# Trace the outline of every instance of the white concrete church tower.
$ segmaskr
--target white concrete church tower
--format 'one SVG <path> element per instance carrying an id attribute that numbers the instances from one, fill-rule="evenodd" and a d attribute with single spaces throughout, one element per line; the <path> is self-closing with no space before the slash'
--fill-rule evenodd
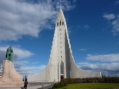
<path id="1" fill-rule="evenodd" d="M 54 37 L 53 39 L 51 52 L 49 61 L 47 66 L 44 71 L 43 71 L 40 73 L 32 75 L 28 75 L 28 81 L 31 82 L 53 82 L 55 80 L 57 82 L 64 78 L 78 78 L 95 77 L 101 77 L 101 73 L 99 72 L 91 72 L 82 70 L 77 67 L 75 63 L 73 58 L 72 53 L 71 47 L 68 35 L 67 26 L 66 22 L 62 9 L 60 9 L 59 12 L 56 22 Z"/>

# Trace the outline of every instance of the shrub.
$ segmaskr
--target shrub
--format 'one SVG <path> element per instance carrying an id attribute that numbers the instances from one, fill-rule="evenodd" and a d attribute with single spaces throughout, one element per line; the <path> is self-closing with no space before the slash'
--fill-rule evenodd
<path id="1" fill-rule="evenodd" d="M 109 77 L 102 76 L 104 77 L 100 77 L 86 78 L 81 78 L 83 79 L 79 78 L 68 78 L 61 80 L 61 82 L 54 84 L 53 89 L 56 88 L 58 88 L 66 86 L 67 84 L 80 83 L 92 83 L 90 82 L 95 83 L 119 83 L 119 77 L 111 77 L 107 76 Z"/>
<path id="2" fill-rule="evenodd" d="M 63 87 L 67 85 L 67 81 L 65 80 L 60 81 L 62 82 L 56 83 L 54 84 L 52 88 L 52 89 L 59 88 Z"/>

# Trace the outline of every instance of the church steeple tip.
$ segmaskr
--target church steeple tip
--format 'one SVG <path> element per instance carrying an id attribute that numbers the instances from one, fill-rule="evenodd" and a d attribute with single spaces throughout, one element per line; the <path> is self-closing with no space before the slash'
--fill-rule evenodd
<path id="1" fill-rule="evenodd" d="M 56 26 L 61 26 L 66 24 L 65 18 L 62 10 L 61 7 L 60 8 L 56 22 Z"/>

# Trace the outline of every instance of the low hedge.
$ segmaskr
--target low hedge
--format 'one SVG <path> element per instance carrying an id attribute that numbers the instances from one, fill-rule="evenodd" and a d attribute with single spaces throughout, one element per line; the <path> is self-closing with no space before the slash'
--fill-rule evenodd
<path id="1" fill-rule="evenodd" d="M 55 83 L 52 88 L 52 89 L 59 88 L 63 87 L 67 85 L 67 81 L 64 80 L 58 83 Z"/>
<path id="2" fill-rule="evenodd" d="M 52 88 L 52 89 L 59 88 L 66 86 L 67 84 L 80 83 L 119 83 L 119 77 L 94 77 L 92 78 L 67 78 L 60 81 L 59 83 L 55 83 Z"/>
<path id="3" fill-rule="evenodd" d="M 119 83 L 119 77 L 96 77 L 92 78 L 81 78 L 83 79 L 79 78 L 67 78 L 62 80 L 62 81 L 66 81 L 68 84 L 79 83 Z"/>

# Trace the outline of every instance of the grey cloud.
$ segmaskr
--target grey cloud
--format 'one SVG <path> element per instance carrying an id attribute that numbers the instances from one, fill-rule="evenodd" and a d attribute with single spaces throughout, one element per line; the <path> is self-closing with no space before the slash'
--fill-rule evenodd
<path id="1" fill-rule="evenodd" d="M 14 57 L 14 59 L 20 59 L 28 57 L 34 55 L 32 52 L 19 48 L 15 47 L 13 47 Z M 1 50 L 5 55 L 6 53 L 6 51 L 9 46 L 1 46 L 0 48 L 0 52 Z M 3 55 L 2 54 L 2 56 L 3 56 Z"/>
<path id="2" fill-rule="evenodd" d="M 108 73 L 108 75 L 113 76 L 117 76 L 117 72 L 119 72 L 119 63 L 101 63 L 99 64 L 92 64 L 82 65 L 78 65 L 81 69 L 91 71 L 100 72 L 100 70 L 102 74 L 105 75 L 105 71 L 109 72 Z"/>
<path id="3" fill-rule="evenodd" d="M 21 64 L 19 65 L 25 64 L 30 62 L 28 61 L 14 61 L 14 64 Z"/>
<path id="4" fill-rule="evenodd" d="M 17 72 L 23 75 L 28 75 L 41 72 L 42 71 L 46 68 L 46 65 L 43 65 L 35 67 L 27 66 L 16 66 L 15 68 Z"/>
<path id="5" fill-rule="evenodd" d="M 52 23 L 53 25 L 55 20 L 60 6 L 65 10 L 70 10 L 74 8 L 74 5 L 70 5 L 72 4 L 67 0 L 58 0 L 54 1 L 52 0 L 48 0 L 38 1 L 38 3 L 30 2 L 29 2 L 25 0 L 23 1 L 24 0 L 19 1 L 21 0 L 0 0 L 0 40 L 19 40 L 17 39 L 22 38 L 22 35 L 28 35 L 34 37 L 38 37 L 39 32 L 46 28 L 50 29 Z"/>
<path id="6" fill-rule="evenodd" d="M 0 66 L 4 65 L 3 64 L 3 60 L 6 58 L 5 55 L 6 53 L 0 50 Z"/>
<path id="7" fill-rule="evenodd" d="M 108 20 L 113 20 L 115 17 L 115 15 L 113 14 L 105 14 L 102 16 Z"/>
<path id="8" fill-rule="evenodd" d="M 13 61 L 15 61 L 18 65 L 18 61 L 16 60 L 29 57 L 35 54 L 33 54 L 33 53 L 27 50 L 24 50 L 19 48 L 13 47 L 14 54 L 14 58 Z M 4 47 L 0 47 L 0 66 L 3 65 L 3 61 L 6 57 L 5 58 L 7 48 L 9 47 L 7 46 L 2 46 Z M 22 61 L 21 60 L 22 64 L 26 62 L 27 61 Z"/>
<path id="9" fill-rule="evenodd" d="M 117 4 L 119 3 L 119 0 L 118 0 L 114 3 Z"/>
<path id="10" fill-rule="evenodd" d="M 77 2 L 77 0 L 73 0 L 73 2 Z"/>
<path id="11" fill-rule="evenodd" d="M 88 54 L 86 58 L 84 59 L 95 61 L 105 61 L 110 62 L 119 61 L 119 53 L 115 54 L 111 54 L 101 55 L 94 55 Z"/>
<path id="12" fill-rule="evenodd" d="M 14 61 L 16 71 L 22 75 L 25 75 L 23 76 L 31 74 L 38 73 L 45 69 L 45 68 L 47 66 L 43 65 L 37 67 L 25 66 L 23 64 L 29 63 L 29 61 L 18 61 L 18 59 L 26 58 L 31 56 L 34 54 L 30 52 L 30 51 L 15 47 L 13 47 L 14 55 L 13 63 Z M 5 58 L 6 51 L 8 47 L 8 46 L 3 47 L 5 46 L 1 47 L 0 48 L 0 66 L 4 65 L 3 64 L 3 61 Z"/>
<path id="13" fill-rule="evenodd" d="M 78 49 L 81 51 L 87 51 L 87 49 Z"/>
<path id="14" fill-rule="evenodd" d="M 119 53 L 115 54 L 111 54 L 101 55 L 96 55 L 98 54 L 94 55 L 88 54 L 86 58 L 87 60 L 94 61 L 99 61 L 99 63 L 97 63 L 93 64 L 89 63 L 82 65 L 79 64 L 79 67 L 84 70 L 92 71 L 96 71 L 97 72 L 101 71 L 101 72 L 104 76 L 106 74 L 105 71 L 105 69 L 108 73 L 108 75 L 113 76 L 117 76 L 117 72 L 119 72 Z"/>
<path id="15" fill-rule="evenodd" d="M 112 32 L 114 36 L 115 36 L 119 34 L 119 14 L 116 19 L 116 16 L 113 14 L 105 14 L 102 16 L 108 20 L 112 20 L 111 23 L 112 29 L 113 27 Z"/>
<path id="16" fill-rule="evenodd" d="M 118 35 L 119 33 L 119 16 L 118 14 L 118 18 L 112 22 L 113 28 L 113 30 L 112 31 L 114 36 Z"/>
<path id="17" fill-rule="evenodd" d="M 80 65 L 84 65 L 91 64 L 87 61 L 83 61 L 78 63 Z"/>
<path id="18" fill-rule="evenodd" d="M 82 28 L 85 28 L 87 31 L 89 29 L 89 25 L 86 25 Z"/>
<path id="19" fill-rule="evenodd" d="M 40 62 L 34 62 L 31 64 L 36 64 Z"/>

